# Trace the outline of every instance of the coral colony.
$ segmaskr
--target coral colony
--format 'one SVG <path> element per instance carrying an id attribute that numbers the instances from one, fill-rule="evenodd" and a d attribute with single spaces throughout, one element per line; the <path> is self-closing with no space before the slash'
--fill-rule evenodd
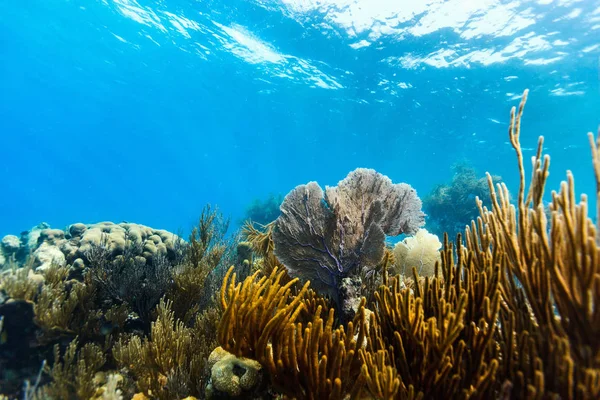
<path id="1" fill-rule="evenodd" d="M 425 216 L 415 190 L 369 169 L 356 169 L 334 187 L 321 188 L 316 182 L 298 186 L 282 199 L 279 212 L 269 212 L 276 220 L 263 224 L 248 221 L 238 235 L 226 236 L 228 223 L 215 208 L 206 207 L 187 242 L 171 233 L 132 223 L 73 224 L 64 231 L 42 225 L 17 236 L 7 235 L 2 241 L 0 291 L 0 389 L 6 398 L 47 399 L 294 399 L 600 399 L 600 233 L 589 215 L 586 195 L 576 201 L 573 176 L 569 173 L 548 204 L 543 201 L 551 158 L 542 154 L 543 138 L 539 140 L 530 180 L 526 178 L 520 139 L 520 123 L 528 92 L 511 114 L 509 138 L 518 160 L 520 187 L 513 197 L 496 176 L 478 181 L 470 170 L 427 201 L 440 212 L 441 199 L 471 199 L 478 214 L 456 237 L 437 236 L 424 229 Z M 600 198 L 600 143 L 589 133 L 593 164 Z M 404 239 L 392 247 L 385 238 L 405 234 Z M 479 198 L 485 183 L 488 199 Z M 456 220 L 447 219 L 447 226 L 456 227 Z"/>

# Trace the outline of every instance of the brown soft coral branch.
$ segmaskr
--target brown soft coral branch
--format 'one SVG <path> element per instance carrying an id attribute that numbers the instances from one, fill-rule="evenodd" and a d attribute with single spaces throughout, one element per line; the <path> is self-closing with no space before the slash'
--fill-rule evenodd
<path id="1" fill-rule="evenodd" d="M 366 332 L 364 305 L 361 309 L 354 321 L 349 323 L 346 330 L 341 326 L 337 329 L 333 329 L 334 319 L 334 311 L 331 309 L 326 320 L 321 319 L 321 307 L 319 307 L 312 320 L 305 326 L 301 323 L 289 325 L 268 359 L 267 367 L 277 388 L 292 398 L 303 399 L 321 399 L 340 400 L 348 397 L 354 399 L 361 393 L 365 378 L 360 373 L 362 364 L 359 357 L 359 348 L 364 341 Z"/>
<path id="2" fill-rule="evenodd" d="M 365 341 L 366 334 L 364 300 L 360 305 L 358 315 L 347 326 L 334 329 L 334 310 L 330 307 L 326 321 L 321 318 L 324 300 L 318 300 L 308 289 L 309 282 L 294 296 L 291 287 L 298 281 L 293 280 L 284 285 L 280 283 L 283 272 L 274 271 L 270 276 L 259 278 L 257 273 L 236 284 L 232 267 L 226 275 L 220 294 L 221 304 L 225 310 L 218 331 L 218 340 L 223 348 L 236 356 L 254 359 L 266 368 L 274 386 L 279 391 L 297 399 L 342 399 L 347 395 L 355 399 L 360 393 L 364 383 L 360 377 L 361 365 L 358 350 Z M 302 316 L 302 310 L 316 306 L 316 310 L 307 323 L 297 322 Z"/>
<path id="3" fill-rule="evenodd" d="M 492 201 L 492 210 L 487 210 L 478 199 L 481 217 L 466 233 L 468 248 L 479 268 L 491 262 L 501 267 L 502 312 L 500 320 L 503 372 L 510 381 L 514 396 L 559 396 L 563 398 L 597 398 L 600 394 L 600 282 L 600 250 L 597 227 L 588 216 L 587 196 L 583 195 L 577 204 L 573 176 L 568 172 L 566 181 L 562 183 L 559 192 L 551 192 L 552 202 L 546 210 L 542 201 L 549 172 L 550 157 L 542 154 L 544 138 L 539 138 L 536 155 L 532 159 L 532 173 L 528 189 L 520 141 L 521 118 L 527 97 L 526 90 L 518 110 L 512 108 L 509 138 L 517 156 L 520 178 L 519 193 L 516 207 L 510 204 L 508 190 L 503 183 L 495 188 L 489 175 L 488 180 Z M 600 199 L 600 158 L 597 144 L 590 132 L 589 137 L 597 183 L 596 197 Z"/>
<path id="4" fill-rule="evenodd" d="M 283 286 L 279 283 L 285 271 L 278 272 L 276 268 L 268 277 L 264 276 L 257 280 L 258 271 L 240 283 L 236 283 L 232 267 L 228 271 L 223 281 L 220 296 L 220 301 L 224 311 L 218 330 L 218 341 L 224 349 L 235 355 L 254 359 L 262 363 L 270 347 L 269 339 L 279 337 L 288 324 L 293 323 L 304 307 L 302 299 L 310 283 L 308 281 L 296 296 L 291 296 L 292 291 L 291 287 L 296 283 L 297 279 L 292 280 Z"/>

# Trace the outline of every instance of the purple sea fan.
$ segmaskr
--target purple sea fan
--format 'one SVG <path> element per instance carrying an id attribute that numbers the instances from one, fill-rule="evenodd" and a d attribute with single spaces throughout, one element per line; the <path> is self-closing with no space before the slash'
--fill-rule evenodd
<path id="1" fill-rule="evenodd" d="M 424 215 L 421 210 L 421 202 L 413 188 L 406 184 L 393 184 L 389 178 L 371 169 L 359 168 L 352 172 L 335 187 L 326 187 L 325 194 L 316 182 L 298 186 L 286 196 L 280 208 L 282 213 L 277 220 L 273 235 L 275 254 L 292 276 L 311 281 L 314 288 L 331 296 L 338 302 L 343 300 L 337 298 L 342 280 L 366 268 L 373 268 L 381 261 L 384 254 L 386 235 L 394 236 L 402 233 L 413 234 L 424 222 Z"/>

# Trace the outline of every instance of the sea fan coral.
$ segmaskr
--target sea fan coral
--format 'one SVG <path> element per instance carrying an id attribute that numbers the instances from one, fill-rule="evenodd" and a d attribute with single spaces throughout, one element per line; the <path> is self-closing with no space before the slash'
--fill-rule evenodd
<path id="1" fill-rule="evenodd" d="M 340 305 L 346 300 L 342 298 L 340 288 L 344 279 L 360 272 L 366 268 L 373 268 L 380 263 L 384 255 L 386 235 L 414 234 L 424 221 L 424 215 L 421 211 L 421 202 L 413 188 L 406 184 L 393 184 L 390 179 L 371 169 L 361 169 L 352 172 L 335 187 L 327 187 L 325 194 L 316 182 L 298 186 L 286 196 L 281 207 L 282 214 L 277 220 L 273 235 L 276 256 L 286 267 L 290 275 L 313 282 L 313 287 L 335 299 Z"/>

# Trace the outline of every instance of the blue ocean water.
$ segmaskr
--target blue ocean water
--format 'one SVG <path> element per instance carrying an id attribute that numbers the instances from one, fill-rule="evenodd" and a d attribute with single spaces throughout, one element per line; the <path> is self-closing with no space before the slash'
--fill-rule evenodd
<path id="1" fill-rule="evenodd" d="M 254 199 L 288 191 L 313 179 L 323 185 L 334 185 L 356 167 L 372 167 L 397 182 L 408 182 L 423 196 L 436 184 L 452 178 L 451 164 L 466 158 L 480 171 L 501 175 L 511 188 L 516 188 L 518 178 L 515 155 L 507 140 L 509 110 L 527 87 L 531 91 L 523 122 L 522 142 L 527 157 L 533 155 L 538 135 L 546 136 L 545 150 L 552 158 L 549 188 L 557 188 L 568 168 L 574 172 L 579 193 L 594 193 L 595 187 L 586 133 L 597 131 L 600 120 L 600 1 L 545 0 L 533 1 L 483 1 L 287 0 L 274 1 L 90 0 L 0 1 L 0 169 L 2 188 L 0 199 L 0 235 L 17 233 L 45 221 L 58 228 L 74 222 L 131 221 L 173 231 L 189 229 L 206 203 L 215 204 L 235 221 L 243 216 L 245 207 Z"/>

